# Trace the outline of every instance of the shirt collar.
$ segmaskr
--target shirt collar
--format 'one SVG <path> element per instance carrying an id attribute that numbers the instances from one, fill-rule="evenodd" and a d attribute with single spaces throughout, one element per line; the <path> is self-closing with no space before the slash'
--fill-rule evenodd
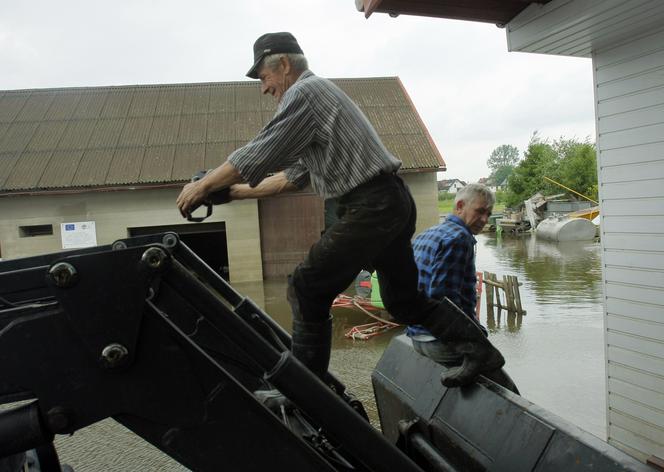
<path id="1" fill-rule="evenodd" d="M 282 108 L 284 101 L 284 96 L 289 93 L 293 85 L 306 78 L 314 76 L 313 72 L 307 69 L 308 70 L 303 71 L 293 84 L 288 88 L 282 97 L 277 106 L 277 112 L 279 112 Z"/>
<path id="2" fill-rule="evenodd" d="M 472 232 L 471 231 L 462 219 L 456 215 L 451 214 L 447 216 L 447 220 L 461 227 L 471 238 L 474 244 L 476 240 Z"/>
<path id="3" fill-rule="evenodd" d="M 303 71 L 296 81 L 297 82 L 306 78 L 310 77 L 314 75 L 311 71 L 307 69 L 308 70 Z"/>

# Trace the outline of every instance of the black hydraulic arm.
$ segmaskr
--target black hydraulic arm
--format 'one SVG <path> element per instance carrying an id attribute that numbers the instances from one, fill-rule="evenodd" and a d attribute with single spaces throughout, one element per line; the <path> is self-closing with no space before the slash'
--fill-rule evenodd
<path id="1" fill-rule="evenodd" d="M 288 334 L 248 299 L 239 294 L 171 233 L 122 240 L 110 245 L 0 263 L 0 404 L 31 398 L 35 401 L 0 414 L 0 458 L 50 442 L 54 434 L 67 434 L 110 416 L 194 471 L 242 470 L 296 470 L 421 471 L 409 458 L 374 429 L 360 413 L 360 407 L 331 374 L 322 382 L 290 355 Z M 275 413 L 258 401 L 253 391 L 275 387 L 289 399 L 292 408 Z"/>

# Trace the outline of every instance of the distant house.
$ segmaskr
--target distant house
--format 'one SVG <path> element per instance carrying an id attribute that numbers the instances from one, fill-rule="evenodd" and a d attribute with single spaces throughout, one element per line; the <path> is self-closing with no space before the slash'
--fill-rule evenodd
<path id="1" fill-rule="evenodd" d="M 212 216 L 202 223 L 189 223 L 181 217 L 175 206 L 176 195 L 195 172 L 219 166 L 233 150 L 245 144 L 270 120 L 277 106 L 272 96 L 262 95 L 258 81 L 216 83 L 70 88 L 0 91 L 0 257 L 7 259 L 57 251 L 82 244 L 71 239 L 86 237 L 85 245 L 108 244 L 120 238 L 173 230 L 215 270 L 236 283 L 289 274 L 324 229 L 323 200 L 310 190 L 258 200 L 246 200 L 216 207 Z M 375 127 L 387 149 L 404 162 L 399 172 L 412 191 L 417 207 L 417 232 L 438 222 L 436 173 L 445 170 L 445 164 L 400 80 L 396 77 L 334 80 L 358 105 Z"/>
<path id="2" fill-rule="evenodd" d="M 468 184 L 466 182 L 458 179 L 450 179 L 438 181 L 438 191 L 456 194 L 455 193 L 462 188 Z"/>
<path id="3" fill-rule="evenodd" d="M 478 179 L 477 183 L 481 184 L 485 186 L 490 189 L 494 193 L 499 190 L 503 190 L 507 184 L 507 176 L 501 182 L 497 182 L 493 177 L 484 177 L 479 179 Z"/>

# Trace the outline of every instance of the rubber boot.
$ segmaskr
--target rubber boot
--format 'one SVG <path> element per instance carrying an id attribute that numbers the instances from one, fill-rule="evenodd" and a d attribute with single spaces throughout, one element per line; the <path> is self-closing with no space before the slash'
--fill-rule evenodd
<path id="1" fill-rule="evenodd" d="M 292 346 L 291 348 L 293 355 L 316 375 L 322 379 L 328 371 L 331 349 L 332 325 L 332 316 L 328 316 L 327 319 L 321 322 L 310 322 L 301 320 L 296 318 L 293 320 L 292 339 Z"/>
<path id="2" fill-rule="evenodd" d="M 509 375 L 504 369 L 498 369 L 491 372 L 487 372 L 482 374 L 487 378 L 518 395 L 520 395 L 520 392 L 515 384 L 513 380 Z"/>
<path id="3" fill-rule="evenodd" d="M 463 360 L 461 365 L 448 368 L 443 375 L 441 380 L 444 386 L 449 387 L 456 387 L 466 385 L 474 381 L 478 375 L 493 373 L 501 368 L 504 364 L 504 360 L 501 354 L 496 350 L 497 355 L 490 355 L 490 351 L 485 344 L 467 341 L 465 342 L 455 343 L 454 351 L 463 356 Z"/>
<path id="4" fill-rule="evenodd" d="M 461 365 L 450 369 L 443 380 L 445 386 L 452 387 L 465 385 L 474 381 L 478 375 L 494 371 L 501 368 L 505 362 L 503 356 L 490 342 L 480 327 L 477 321 L 468 316 L 448 299 L 444 298 L 439 304 L 436 310 L 419 323 L 426 328 L 436 337 L 446 343 L 457 343 L 456 348 L 463 357 L 463 361 Z"/>
<path id="5" fill-rule="evenodd" d="M 331 349 L 332 317 L 328 315 L 328 319 L 321 322 L 305 322 L 297 319 L 293 319 L 292 342 L 291 350 L 294 357 L 322 380 L 328 371 Z M 285 411 L 289 411 L 294 408 L 293 404 L 279 391 L 275 389 L 269 390 L 258 390 L 253 393 L 259 402 L 263 404 L 274 413 L 278 415 Z"/>

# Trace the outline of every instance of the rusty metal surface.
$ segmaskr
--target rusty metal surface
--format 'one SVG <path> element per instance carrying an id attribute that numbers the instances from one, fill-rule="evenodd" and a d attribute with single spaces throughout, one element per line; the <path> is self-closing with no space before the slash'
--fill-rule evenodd
<path id="1" fill-rule="evenodd" d="M 44 191 L 84 187 L 101 188 L 109 186 L 163 184 L 187 181 L 195 171 L 220 165 L 231 152 L 249 141 L 269 120 L 277 108 L 273 97 L 261 95 L 258 82 L 215 83 L 0 91 L 0 192 Z M 399 79 L 390 78 L 334 79 L 357 103 L 373 124 L 389 150 L 402 160 L 404 170 L 435 170 L 445 166 L 440 155 Z"/>

